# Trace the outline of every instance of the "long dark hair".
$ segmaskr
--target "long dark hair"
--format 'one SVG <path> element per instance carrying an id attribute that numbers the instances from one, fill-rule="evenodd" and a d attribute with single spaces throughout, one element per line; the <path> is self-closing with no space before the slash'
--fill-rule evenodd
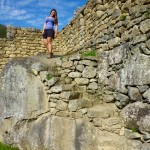
<path id="1" fill-rule="evenodd" d="M 58 18 L 56 9 L 52 9 L 50 12 L 50 15 L 52 11 L 56 11 L 55 12 L 54 20 L 55 24 L 58 24 Z"/>

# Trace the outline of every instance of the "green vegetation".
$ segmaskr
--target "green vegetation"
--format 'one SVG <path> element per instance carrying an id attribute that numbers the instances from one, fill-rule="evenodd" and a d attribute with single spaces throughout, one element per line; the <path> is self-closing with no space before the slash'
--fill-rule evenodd
<path id="1" fill-rule="evenodd" d="M 96 51 L 92 51 L 88 52 L 85 52 L 80 55 L 84 57 L 92 56 L 96 56 Z"/>
<path id="2" fill-rule="evenodd" d="M 132 133 L 138 132 L 138 129 L 134 127 L 130 130 L 132 130 Z"/>
<path id="3" fill-rule="evenodd" d="M 0 143 L 0 150 L 20 150 L 18 148 L 14 148 L 10 146 Z"/>
<path id="4" fill-rule="evenodd" d="M 6 38 L 7 36 L 7 27 L 3 25 L 0 24 L 0 38 Z"/>
<path id="5" fill-rule="evenodd" d="M 49 80 L 53 77 L 52 76 L 51 74 L 47 74 L 47 80 Z"/>
<path id="6" fill-rule="evenodd" d="M 121 15 L 120 18 L 121 21 L 123 21 L 127 18 L 126 17 L 125 15 Z"/>
<path id="7" fill-rule="evenodd" d="M 150 11 L 145 12 L 144 14 L 146 18 L 150 17 Z"/>

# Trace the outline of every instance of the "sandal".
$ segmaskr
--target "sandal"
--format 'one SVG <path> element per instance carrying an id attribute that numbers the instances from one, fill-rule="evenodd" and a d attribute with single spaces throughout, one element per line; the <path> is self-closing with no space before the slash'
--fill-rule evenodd
<path id="1" fill-rule="evenodd" d="M 52 58 L 53 57 L 53 53 L 49 53 L 47 57 L 48 58 Z"/>

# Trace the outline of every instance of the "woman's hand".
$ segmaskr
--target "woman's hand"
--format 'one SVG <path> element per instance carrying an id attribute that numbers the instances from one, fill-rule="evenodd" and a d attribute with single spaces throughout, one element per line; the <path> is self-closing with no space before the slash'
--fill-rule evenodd
<path id="1" fill-rule="evenodd" d="M 54 37 L 56 38 L 57 37 L 57 33 L 55 33 Z"/>
<path id="2" fill-rule="evenodd" d="M 44 30 L 42 30 L 42 36 L 44 34 Z"/>
<path id="3" fill-rule="evenodd" d="M 56 38 L 58 33 L 56 30 L 55 33 L 54 37 Z"/>

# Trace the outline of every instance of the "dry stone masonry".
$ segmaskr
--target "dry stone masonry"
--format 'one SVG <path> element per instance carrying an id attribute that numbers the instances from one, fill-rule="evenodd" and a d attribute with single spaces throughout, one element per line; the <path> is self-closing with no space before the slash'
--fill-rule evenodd
<path id="1" fill-rule="evenodd" d="M 41 35 L 41 31 L 36 29 L 28 28 L 24 28 L 8 27 L 7 30 L 7 38 L 0 38 L 0 72 L 3 67 L 10 59 L 18 57 L 27 57 L 33 55 L 35 55 L 39 53 L 45 52 L 46 50 L 43 45 Z"/>
<path id="2" fill-rule="evenodd" d="M 114 0 L 89 0 L 86 5 L 76 11 L 73 19 L 66 27 L 59 32 L 58 37 L 53 41 L 55 55 L 57 52 L 68 55 L 47 59 L 45 55 L 37 55 L 33 57 L 11 59 L 5 66 L 2 72 L 0 80 L 0 93 L 1 97 L 0 104 L 0 126 L 2 127 L 0 133 L 0 141 L 17 146 L 21 149 L 26 150 L 47 150 L 107 150 L 150 150 L 150 76 L 150 11 L 149 13 L 150 4 L 150 0 Z M 2 67 L 6 63 L 11 55 L 6 55 L 9 48 L 14 54 L 17 47 L 30 44 L 34 43 L 31 39 L 27 40 L 31 33 L 36 33 L 32 38 L 40 35 L 40 31 L 30 31 L 30 29 L 23 29 L 22 33 L 29 32 L 26 36 L 19 34 L 12 40 L 1 39 L 1 53 L 5 55 L 0 59 L 3 63 Z M 44 47 L 36 40 L 37 43 L 24 49 L 25 56 L 33 55 L 39 52 L 45 52 Z M 84 52 L 95 52 L 96 56 L 84 56 Z M 26 38 L 22 44 L 18 44 L 21 35 L 24 36 L 20 39 Z M 31 51 L 30 47 L 34 47 L 32 53 L 26 51 Z M 22 29 L 15 28 L 19 33 Z"/>

